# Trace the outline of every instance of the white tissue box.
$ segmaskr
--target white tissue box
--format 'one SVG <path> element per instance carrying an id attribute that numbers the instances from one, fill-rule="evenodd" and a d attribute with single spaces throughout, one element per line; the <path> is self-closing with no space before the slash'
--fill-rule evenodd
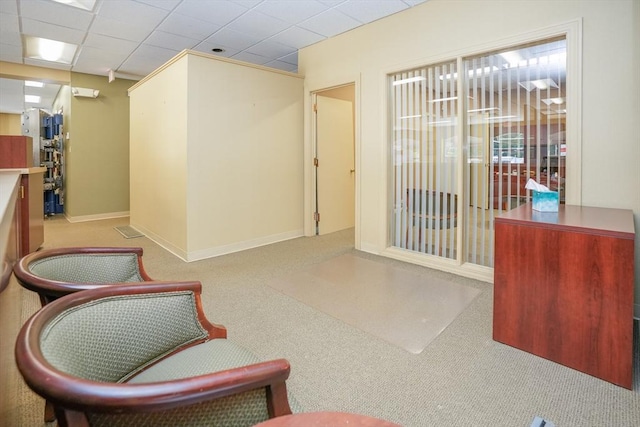
<path id="1" fill-rule="evenodd" d="M 559 193 L 553 191 L 543 192 L 532 190 L 533 196 L 532 209 L 536 211 L 543 212 L 558 212 L 559 204 Z"/>

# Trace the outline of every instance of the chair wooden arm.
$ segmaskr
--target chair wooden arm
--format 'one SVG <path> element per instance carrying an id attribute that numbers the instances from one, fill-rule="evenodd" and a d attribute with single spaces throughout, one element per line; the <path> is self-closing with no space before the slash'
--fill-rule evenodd
<path id="1" fill-rule="evenodd" d="M 39 294 L 43 305 L 60 297 L 81 290 L 90 289 L 102 286 L 107 282 L 72 281 L 56 280 L 36 275 L 31 270 L 30 265 L 43 260 L 54 257 L 80 255 L 84 256 L 91 255 L 106 255 L 135 254 L 137 258 L 137 271 L 143 281 L 154 281 L 146 272 L 142 261 L 143 249 L 139 247 L 68 247 L 41 250 L 27 255 L 20 259 L 13 267 L 13 272 L 20 285 Z"/>

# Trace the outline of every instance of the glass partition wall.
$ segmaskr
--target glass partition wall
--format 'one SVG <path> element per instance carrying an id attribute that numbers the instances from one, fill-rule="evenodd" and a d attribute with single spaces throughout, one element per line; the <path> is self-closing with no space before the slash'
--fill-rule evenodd
<path id="1" fill-rule="evenodd" d="M 435 256 L 489 267 L 493 267 L 493 220 L 495 216 L 529 201 L 532 193 L 525 187 L 528 180 L 532 179 L 558 193 L 564 202 L 566 143 L 565 139 L 566 113 L 565 96 L 566 45 L 564 37 L 465 58 L 456 58 L 451 61 L 399 72 L 389 76 L 391 129 L 390 142 L 391 156 L 391 244 L 396 247 Z"/>

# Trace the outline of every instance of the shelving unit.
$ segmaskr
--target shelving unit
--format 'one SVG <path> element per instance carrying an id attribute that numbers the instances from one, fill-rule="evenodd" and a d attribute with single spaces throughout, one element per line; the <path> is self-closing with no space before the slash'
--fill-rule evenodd
<path id="1" fill-rule="evenodd" d="M 64 175 L 64 148 L 63 115 L 59 113 L 51 115 L 43 110 L 31 109 L 23 114 L 22 133 L 33 138 L 33 156 L 34 166 L 43 166 L 47 169 L 44 175 L 43 191 L 44 203 L 44 215 L 48 216 L 63 213 L 64 195 L 63 179 Z"/>

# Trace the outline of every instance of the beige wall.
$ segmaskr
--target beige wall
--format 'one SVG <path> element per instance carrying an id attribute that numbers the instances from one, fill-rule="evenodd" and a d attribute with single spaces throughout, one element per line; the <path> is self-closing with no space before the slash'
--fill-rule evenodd
<path id="1" fill-rule="evenodd" d="M 140 230 L 174 253 L 185 258 L 188 251 L 187 242 L 187 191 L 187 143 L 189 135 L 187 123 L 188 107 L 187 103 L 188 65 L 187 57 L 183 57 L 130 92 L 130 224 Z"/>
<path id="2" fill-rule="evenodd" d="M 185 260 L 190 261 L 227 253 L 302 235 L 302 149 L 302 79 L 294 75 L 196 53 L 183 52 L 158 73 L 143 80 L 131 90 L 131 224 Z"/>
<path id="3" fill-rule="evenodd" d="M 22 135 L 21 114 L 16 114 L 0 113 L 0 135 Z"/>
<path id="4" fill-rule="evenodd" d="M 386 132 L 386 110 L 387 93 L 385 77 L 388 73 L 507 45 L 530 34 L 537 34 L 576 21 L 582 25 L 582 63 L 577 65 L 582 72 L 582 85 L 579 105 L 574 105 L 573 111 L 582 111 L 582 126 L 572 142 L 577 150 L 581 150 L 581 163 L 572 169 L 579 172 L 573 182 L 582 182 L 569 196 L 587 206 L 633 209 L 635 215 L 636 229 L 640 231 L 640 143 L 636 123 L 640 113 L 637 95 L 623 96 L 602 80 L 613 74 L 625 94 L 640 94 L 638 46 L 640 20 L 637 0 L 590 1 L 474 1 L 432 0 L 413 8 L 303 49 L 299 52 L 299 72 L 305 76 L 305 103 L 309 98 L 309 92 L 356 80 L 359 95 L 356 115 L 360 131 L 356 137 L 359 209 L 357 213 L 356 247 L 376 254 L 387 251 L 387 211 L 385 193 L 387 189 Z M 636 238 L 636 301 L 640 301 L 639 261 L 640 257 L 640 238 Z M 305 115 L 305 153 L 310 153 L 310 119 Z M 305 184 L 309 190 L 309 179 L 306 173 Z M 636 315 L 640 314 L 637 302 Z"/>
<path id="5" fill-rule="evenodd" d="M 64 128 L 70 137 L 66 142 L 66 173 L 65 180 L 66 186 L 65 215 L 72 221 L 88 220 L 127 215 L 129 211 L 129 102 L 127 90 L 135 81 L 118 79 L 109 84 L 107 77 L 78 73 L 71 73 L 71 86 L 97 89 L 101 92 L 97 98 L 70 97 L 69 109 L 72 113 L 72 120 L 66 113 Z"/>

